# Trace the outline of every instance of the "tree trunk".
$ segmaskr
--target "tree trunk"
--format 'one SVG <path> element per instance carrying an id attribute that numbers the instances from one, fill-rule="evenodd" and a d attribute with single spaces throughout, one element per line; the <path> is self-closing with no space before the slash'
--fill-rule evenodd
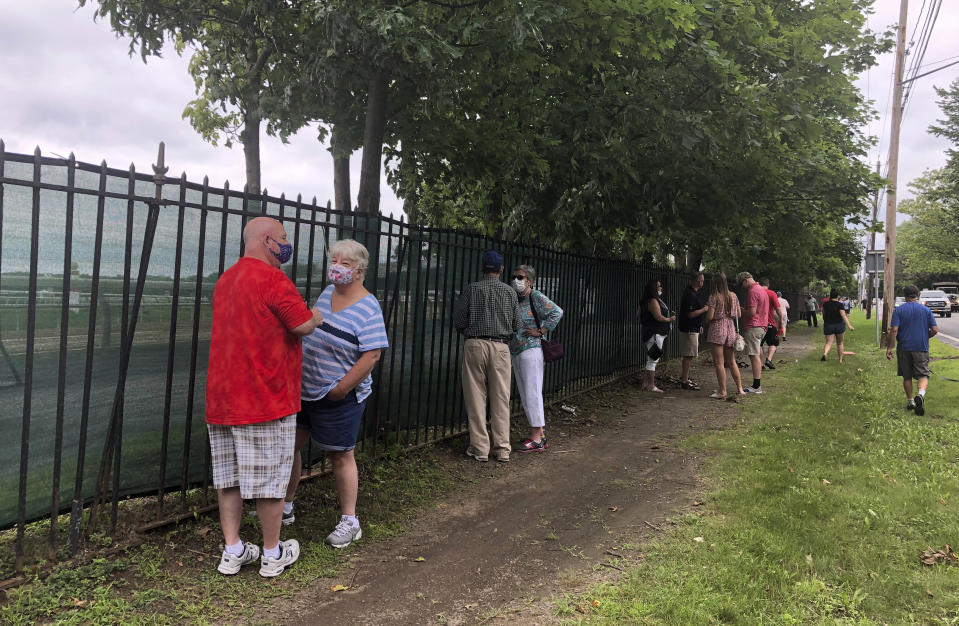
<path id="1" fill-rule="evenodd" d="M 702 248 L 691 245 L 687 248 L 685 261 L 686 271 L 691 273 L 699 271 L 702 265 L 703 253 L 704 255 Z"/>
<path id="2" fill-rule="evenodd" d="M 386 119 L 386 107 L 389 79 L 385 70 L 379 69 L 370 80 L 363 143 L 362 161 L 358 195 L 358 212 L 369 215 L 379 215 L 382 151 Z"/>
<path id="3" fill-rule="evenodd" d="M 333 156 L 334 170 L 334 209 L 342 211 L 350 211 L 352 207 L 350 186 L 350 158 L 349 154 L 343 154 L 339 137 L 339 133 L 334 125 L 331 137 L 331 146 L 330 150 Z"/>
<path id="4" fill-rule="evenodd" d="M 249 195 L 259 195 L 261 188 L 260 149 L 260 131 L 261 119 L 258 111 L 248 111 L 244 115 L 244 127 L 241 133 L 241 141 L 243 145 L 246 169 L 246 183 Z"/>

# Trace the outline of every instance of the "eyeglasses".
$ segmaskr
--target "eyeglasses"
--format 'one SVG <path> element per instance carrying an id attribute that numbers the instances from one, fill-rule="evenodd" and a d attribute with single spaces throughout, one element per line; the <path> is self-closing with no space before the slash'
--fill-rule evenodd
<path id="1" fill-rule="evenodd" d="M 520 275 L 514 275 L 513 274 L 512 279 L 517 280 L 526 280 L 526 276 Z"/>

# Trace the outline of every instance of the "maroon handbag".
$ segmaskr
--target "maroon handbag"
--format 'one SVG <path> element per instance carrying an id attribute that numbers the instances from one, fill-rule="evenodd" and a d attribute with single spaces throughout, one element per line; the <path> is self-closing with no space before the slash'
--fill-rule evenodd
<path id="1" fill-rule="evenodd" d="M 564 357 L 564 347 L 558 340 L 554 339 L 551 340 L 544 337 L 541 338 L 541 348 L 543 353 L 544 361 L 548 363 L 560 360 Z M 530 294 L 530 307 L 538 329 L 542 327 L 540 319 L 538 315 L 532 299 L 532 291 Z"/>

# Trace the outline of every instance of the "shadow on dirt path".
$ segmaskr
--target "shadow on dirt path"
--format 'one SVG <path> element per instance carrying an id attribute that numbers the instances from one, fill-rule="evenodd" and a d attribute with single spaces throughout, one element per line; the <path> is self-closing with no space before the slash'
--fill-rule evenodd
<path id="1" fill-rule="evenodd" d="M 473 482 L 421 516 L 404 535 L 366 546 L 359 545 L 336 580 L 317 580 L 291 600 L 281 600 L 281 622 L 293 624 L 339 623 L 380 624 L 550 623 L 557 619 L 554 598 L 618 576 L 641 557 L 642 539 L 663 529 L 664 520 L 700 505 L 702 456 L 678 445 L 688 434 L 725 427 L 738 413 L 736 404 L 709 399 L 716 377 L 703 354 L 692 370 L 703 391 L 693 392 L 670 387 L 664 395 L 641 392 L 637 381 L 621 381 L 583 398 L 576 425 L 564 414 L 551 413 L 548 422 L 551 449 L 545 454 L 514 455 L 510 464 L 476 462 L 463 456 L 461 462 L 472 467 Z M 775 357 L 785 367 L 810 347 L 811 332 L 799 327 Z M 774 391 L 776 372 L 766 372 L 763 383 Z M 673 358 L 664 370 L 676 376 L 680 361 Z M 340 583 L 350 590 L 333 593 L 329 587 Z M 461 454 L 463 445 L 445 450 L 448 455 Z"/>

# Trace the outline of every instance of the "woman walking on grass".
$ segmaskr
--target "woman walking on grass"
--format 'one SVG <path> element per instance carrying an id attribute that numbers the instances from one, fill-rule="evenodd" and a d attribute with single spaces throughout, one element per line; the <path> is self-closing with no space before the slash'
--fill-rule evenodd
<path id="1" fill-rule="evenodd" d="M 840 364 L 845 354 L 851 354 L 844 351 L 844 334 L 846 330 L 855 330 L 849 321 L 844 305 L 838 298 L 839 294 L 837 289 L 832 289 L 828 300 L 824 302 L 822 308 L 824 331 L 826 338 L 824 352 L 820 361 L 826 361 L 834 341 L 838 344 L 837 350 Z"/>
<path id="2" fill-rule="evenodd" d="M 745 395 L 734 349 L 737 333 L 734 319 L 741 315 L 739 302 L 736 294 L 729 290 L 726 275 L 722 272 L 716 272 L 711 278 L 710 294 L 707 304 L 706 319 L 709 323 L 706 339 L 713 357 L 718 386 L 717 390 L 709 397 L 722 400 L 727 398 L 727 382 L 725 370 L 728 366 L 739 395 Z"/>

